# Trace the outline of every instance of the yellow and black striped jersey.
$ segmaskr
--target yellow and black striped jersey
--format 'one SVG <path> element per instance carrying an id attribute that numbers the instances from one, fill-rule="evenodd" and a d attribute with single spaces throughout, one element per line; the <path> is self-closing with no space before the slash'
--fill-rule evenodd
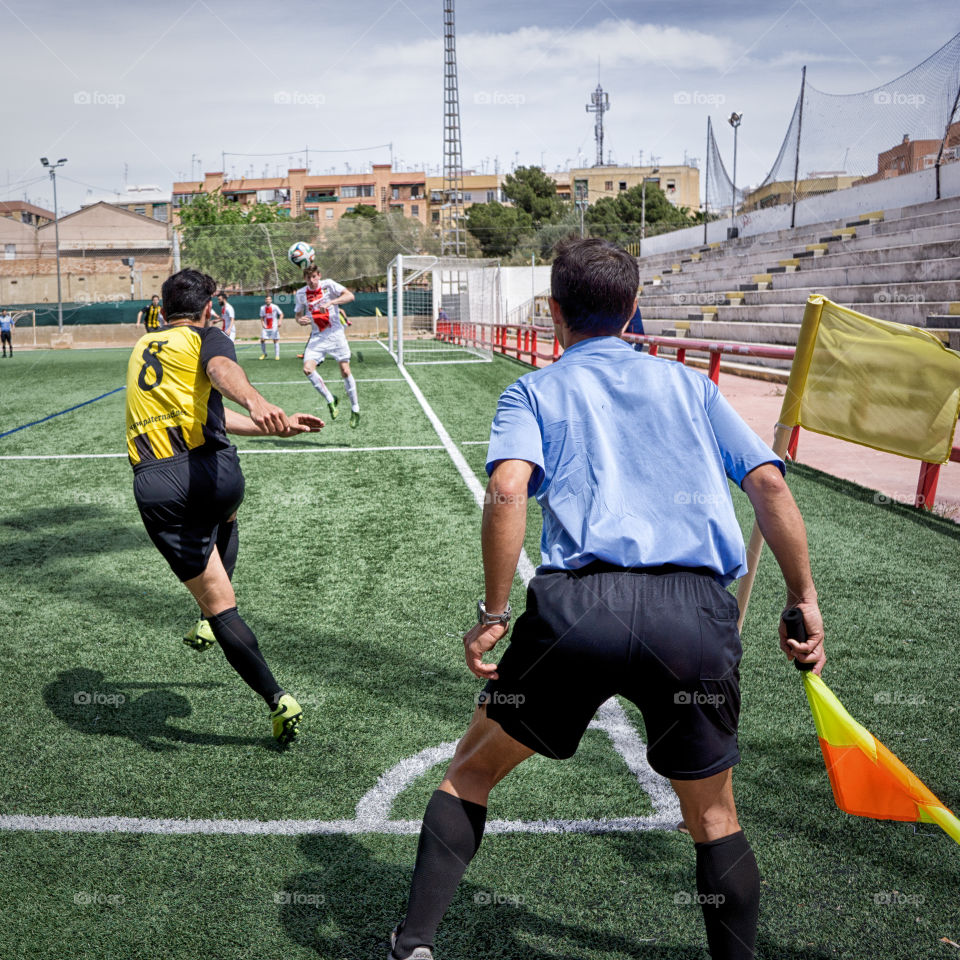
<path id="1" fill-rule="evenodd" d="M 144 317 L 144 326 L 147 331 L 159 330 L 163 324 L 162 306 L 150 304 L 145 308 Z"/>
<path id="2" fill-rule="evenodd" d="M 146 333 L 137 341 L 128 363 L 126 382 L 126 435 L 128 456 L 134 467 L 197 449 L 214 450 L 230 446 L 226 433 L 222 398 L 206 374 L 206 365 L 213 357 L 223 356 L 236 361 L 235 348 L 229 338 L 218 328 L 178 325 Z"/>

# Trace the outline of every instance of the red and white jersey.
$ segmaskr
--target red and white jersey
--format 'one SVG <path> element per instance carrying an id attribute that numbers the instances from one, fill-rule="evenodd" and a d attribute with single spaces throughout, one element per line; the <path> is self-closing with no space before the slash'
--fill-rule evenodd
<path id="1" fill-rule="evenodd" d="M 261 306 L 260 311 L 261 324 L 264 330 L 273 330 L 277 328 L 282 314 L 279 308 L 274 304 Z"/>
<path id="2" fill-rule="evenodd" d="M 337 297 L 346 291 L 345 287 L 333 280 L 321 279 L 319 286 L 314 290 L 307 286 L 302 287 L 295 294 L 295 311 L 312 319 L 311 336 L 339 330 L 339 306 L 325 302 Z"/>

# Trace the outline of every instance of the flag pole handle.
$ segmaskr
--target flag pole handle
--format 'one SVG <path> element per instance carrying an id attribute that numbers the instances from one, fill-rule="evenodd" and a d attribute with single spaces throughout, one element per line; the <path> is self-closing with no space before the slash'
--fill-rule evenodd
<path id="1" fill-rule="evenodd" d="M 787 637 L 801 643 L 807 642 L 807 634 L 802 614 L 799 608 L 794 607 L 786 610 L 781 616 L 786 629 Z M 793 662 L 796 669 L 805 672 L 812 671 L 815 662 L 802 662 L 795 658 Z"/>

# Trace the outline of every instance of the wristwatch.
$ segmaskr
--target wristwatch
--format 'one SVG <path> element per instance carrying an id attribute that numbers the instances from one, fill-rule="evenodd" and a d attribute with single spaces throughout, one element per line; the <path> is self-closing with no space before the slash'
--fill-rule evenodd
<path id="1" fill-rule="evenodd" d="M 477 604 L 478 616 L 478 621 L 480 625 L 487 626 L 495 624 L 508 625 L 512 616 L 512 611 L 509 602 L 502 614 L 494 615 L 487 612 L 484 600 L 480 599 Z"/>

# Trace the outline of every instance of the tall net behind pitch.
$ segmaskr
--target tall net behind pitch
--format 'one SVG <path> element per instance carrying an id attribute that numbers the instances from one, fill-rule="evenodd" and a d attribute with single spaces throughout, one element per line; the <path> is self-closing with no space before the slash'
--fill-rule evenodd
<path id="1" fill-rule="evenodd" d="M 844 188 L 930 168 L 960 159 L 960 33 L 922 62 L 900 76 L 874 88 L 856 94 L 830 94 L 819 89 L 805 76 L 781 146 L 768 174 L 757 187 L 737 192 L 737 212 L 765 208 Z M 729 214 L 734 187 L 720 156 L 712 124 L 708 124 L 707 161 L 707 201 L 710 213 Z M 745 124 L 740 138 L 748 132 Z"/>
<path id="2" fill-rule="evenodd" d="M 502 321 L 502 304 L 499 259 L 446 258 L 434 256 L 399 256 L 389 265 L 389 284 L 388 347 L 399 363 L 411 364 L 463 363 L 492 360 L 497 327 Z M 411 289 L 430 293 L 428 298 L 419 298 L 422 307 L 414 314 L 409 311 Z M 429 313 L 423 309 L 429 303 Z"/>

